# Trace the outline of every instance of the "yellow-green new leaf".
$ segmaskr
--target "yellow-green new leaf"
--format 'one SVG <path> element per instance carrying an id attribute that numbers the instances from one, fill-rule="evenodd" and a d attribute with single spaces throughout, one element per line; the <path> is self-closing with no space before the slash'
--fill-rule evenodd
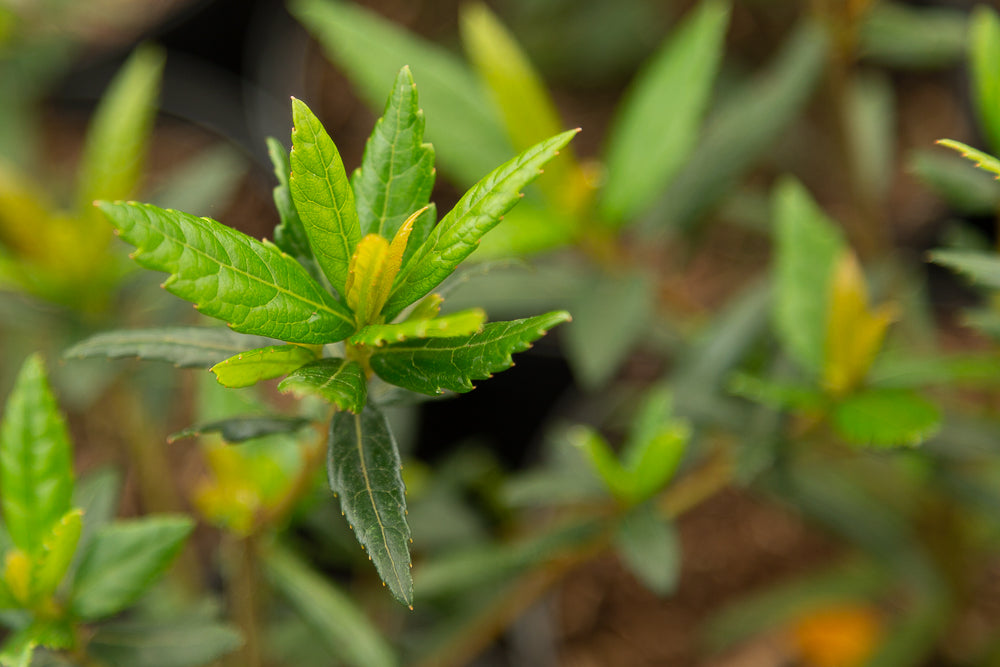
<path id="1" fill-rule="evenodd" d="M 937 407 L 918 394 L 904 389 L 870 389 L 847 397 L 834 407 L 831 418 L 835 430 L 849 443 L 864 447 L 893 447 L 918 445 L 936 432 L 941 425 L 941 413 Z"/>
<path id="2" fill-rule="evenodd" d="M 400 342 L 413 338 L 440 338 L 470 335 L 481 331 L 487 315 L 482 309 L 474 308 L 438 318 L 430 319 L 408 319 L 402 323 L 367 326 L 349 339 L 349 343 L 357 345 L 381 346 L 387 343 Z"/>
<path id="3" fill-rule="evenodd" d="M 79 509 L 72 509 L 53 526 L 50 533 L 43 541 L 41 555 L 34 574 L 33 593 L 39 596 L 45 596 L 53 594 L 66 574 L 75 555 L 77 546 L 81 536 L 83 511 Z"/>
<path id="4" fill-rule="evenodd" d="M 964 157 L 975 163 L 976 167 L 996 175 L 997 180 L 1000 180 L 1000 159 L 971 147 L 961 142 L 948 139 L 942 139 L 935 142 L 941 145 L 956 151 L 960 153 Z"/>
<path id="5" fill-rule="evenodd" d="M 359 414 L 367 402 L 367 383 L 364 372 L 358 363 L 338 358 L 325 358 L 307 364 L 296 369 L 278 385 L 279 392 L 292 392 L 298 396 L 310 394 L 317 395 L 344 410 Z"/>
<path id="6" fill-rule="evenodd" d="M 281 346 L 271 346 L 242 352 L 213 366 L 210 370 L 215 374 L 219 383 L 227 387 L 234 388 L 251 386 L 262 380 L 271 379 L 285 375 L 305 364 L 316 359 L 316 354 L 310 349 L 296 345 L 285 345 Z"/>

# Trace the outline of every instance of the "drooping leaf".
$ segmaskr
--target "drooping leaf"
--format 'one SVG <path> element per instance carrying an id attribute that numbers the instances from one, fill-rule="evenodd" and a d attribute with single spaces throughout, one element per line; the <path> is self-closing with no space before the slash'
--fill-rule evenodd
<path id="1" fill-rule="evenodd" d="M 1000 289 L 1000 257 L 996 253 L 968 250 L 935 250 L 930 255 L 930 261 L 950 268 L 965 275 L 974 282 L 983 286 L 995 289 Z"/>
<path id="2" fill-rule="evenodd" d="M 427 205 L 434 182 L 434 150 L 431 145 L 423 142 L 424 116 L 418 105 L 418 95 L 409 67 L 403 67 L 398 73 L 383 112 L 367 142 L 361 166 L 353 174 L 351 179 L 362 235 L 374 233 L 388 239 L 392 238 L 403 222 L 409 215 Z"/>
<path id="3" fill-rule="evenodd" d="M 972 84 L 972 91 L 980 124 L 986 137 L 988 146 L 995 152 L 1000 152 L 1000 17 L 996 10 L 984 4 L 973 6 L 969 29 L 968 54 Z"/>
<path id="4" fill-rule="evenodd" d="M 975 216 L 988 216 L 1000 208 L 1000 188 L 988 172 L 968 168 L 967 162 L 956 155 L 942 154 L 938 151 L 925 150 L 916 152 L 910 166 L 911 170 L 927 185 L 946 201 L 949 206 L 964 214 Z"/>
<path id="5" fill-rule="evenodd" d="M 1000 181 L 1000 159 L 971 147 L 963 143 L 948 139 L 942 139 L 935 142 L 941 145 L 959 152 L 964 157 L 975 163 L 976 167 L 996 175 L 996 179 Z"/>
<path id="6" fill-rule="evenodd" d="M 199 667 L 216 661 L 239 647 L 244 642 L 236 629 L 218 622 L 197 617 L 189 618 L 121 621 L 99 625 L 87 645 L 88 654 L 108 665 L 141 665 L 145 667 Z"/>
<path id="7" fill-rule="evenodd" d="M 465 194 L 448 214 L 435 226 L 426 242 L 420 247 L 408 265 L 399 273 L 391 295 L 384 309 L 385 319 L 390 320 L 404 308 L 429 292 L 451 273 L 476 247 L 480 238 L 496 225 L 507 211 L 517 203 L 522 188 L 539 176 L 541 167 L 575 136 L 578 130 L 571 130 L 555 136 L 529 149 L 493 171 Z"/>
<path id="8" fill-rule="evenodd" d="M 334 288 L 343 295 L 348 273 L 348 263 L 361 236 L 354 196 L 338 150 L 319 120 L 303 102 L 293 98 L 292 105 L 293 124 L 292 141 L 293 147 L 290 155 L 291 173 L 289 185 L 292 198 L 307 236 L 316 261 Z"/>
<path id="9" fill-rule="evenodd" d="M 718 0 L 699 4 L 644 67 L 632 84 L 618 111 L 609 136 L 606 153 L 608 174 L 601 200 L 601 210 L 609 221 L 620 225 L 650 205 L 683 165 L 697 144 L 699 131 L 722 57 L 729 12 L 727 3 Z"/>
<path id="10" fill-rule="evenodd" d="M 6 528 L 14 545 L 31 554 L 36 554 L 55 523 L 69 510 L 73 487 L 71 447 L 65 422 L 59 411 L 47 380 L 44 365 L 39 355 L 33 355 L 24 362 L 8 399 L 0 429 L 0 501 Z"/>
<path id="11" fill-rule="evenodd" d="M 101 202 L 100 207 L 126 240 L 137 247 L 132 257 L 142 266 L 172 274 L 163 285 L 168 291 L 195 304 L 201 313 L 226 321 L 235 331 L 271 337 L 290 342 L 321 344 L 341 340 L 353 331 L 353 318 L 348 310 L 314 281 L 301 265 L 269 243 L 261 242 L 207 218 L 199 218 L 177 211 L 160 209 L 150 205 Z"/>
<path id="12" fill-rule="evenodd" d="M 244 335 L 223 327 L 165 327 L 161 328 L 110 331 L 96 334 L 72 346 L 63 353 L 64 358 L 87 358 L 100 357 L 117 358 L 134 357 L 143 359 L 170 362 L 181 368 L 207 368 L 232 355 L 258 347 L 262 347 L 271 342 L 268 338 Z"/>
<path id="13" fill-rule="evenodd" d="M 889 447 L 918 445 L 937 431 L 941 423 L 941 414 L 937 407 L 916 393 L 901 389 L 870 389 L 850 396 L 835 406 L 831 417 L 834 427 L 843 438 L 852 444 L 868 447 Z"/>
<path id="14" fill-rule="evenodd" d="M 270 346 L 242 352 L 216 364 L 210 369 L 215 375 L 220 384 L 231 388 L 252 386 L 260 381 L 282 376 L 315 359 L 317 354 L 312 350 L 298 345 L 283 345 L 281 346 Z"/>
<path id="15" fill-rule="evenodd" d="M 291 168 L 289 154 L 281 143 L 275 138 L 267 137 L 268 152 L 278 183 L 273 190 L 273 199 L 281 221 L 274 229 L 274 243 L 284 252 L 290 255 L 306 268 L 312 278 L 319 281 L 320 275 L 305 229 L 293 202 L 289 183 Z"/>
<path id="16" fill-rule="evenodd" d="M 59 521 L 54 524 L 49 534 L 43 539 L 41 552 L 34 575 L 33 589 L 34 595 L 45 596 L 53 594 L 66 574 L 73 560 L 82 531 L 82 509 L 73 509 L 66 513 Z"/>
<path id="17" fill-rule="evenodd" d="M 262 416 L 250 415 L 229 418 L 196 425 L 169 436 L 167 442 L 173 442 L 181 439 L 200 436 L 212 433 L 218 433 L 224 441 L 231 443 L 239 443 L 258 438 L 281 433 L 291 433 L 301 429 L 309 424 L 309 420 L 304 418 L 275 416 Z"/>
<path id="18" fill-rule="evenodd" d="M 307 624 L 316 630 L 316 636 L 327 645 L 332 653 L 354 667 L 391 667 L 399 663 L 392 649 L 352 599 L 332 584 L 329 579 L 314 572 L 293 553 L 279 547 L 272 547 L 265 555 L 264 564 L 268 577 L 277 591 L 285 597 Z"/>
<path id="19" fill-rule="evenodd" d="M 372 560 L 380 576 L 395 597 L 406 605 L 412 605 L 412 585 L 409 548 L 410 532 L 406 520 L 405 488 L 401 476 L 401 465 L 396 442 L 382 413 L 374 406 L 368 404 L 360 414 L 337 412 L 331 424 L 328 467 L 330 486 L 340 499 L 342 509 L 359 542 Z"/>
<path id="20" fill-rule="evenodd" d="M 408 63 L 419 83 L 421 105 L 427 116 L 426 138 L 435 146 L 438 159 L 445 169 L 459 184 L 468 187 L 514 153 L 505 136 L 499 118 L 472 72 L 456 55 L 433 43 L 419 38 L 372 12 L 357 5 L 319 0 L 295 0 L 289 7 L 293 15 L 304 24 L 323 46 L 328 56 L 345 70 L 371 109 L 381 109 L 385 101 L 385 90 L 397 73 L 401 63 Z"/>
<path id="21" fill-rule="evenodd" d="M 787 352 L 808 371 L 819 372 L 824 364 L 829 301 L 836 260 L 846 251 L 846 245 L 840 232 L 817 205 L 803 186 L 790 178 L 776 185 L 773 197 L 777 250 L 775 273 L 776 297 L 773 314 L 775 327 Z"/>
<path id="22" fill-rule="evenodd" d="M 859 54 L 867 60 L 892 67 L 920 69 L 947 67 L 958 62 L 964 53 L 967 37 L 967 17 L 965 12 L 945 7 L 920 7 L 898 2 L 883 1 L 875 4 L 868 13 L 859 30 Z"/>
<path id="23" fill-rule="evenodd" d="M 486 324 L 481 332 L 467 337 L 422 339 L 390 344 L 374 349 L 370 362 L 373 370 L 384 380 L 415 392 L 436 395 L 446 391 L 467 392 L 473 388 L 472 380 L 486 379 L 494 373 L 508 369 L 513 363 L 512 354 L 529 348 L 531 344 L 556 325 L 571 320 L 566 311 L 555 311 L 547 314 L 526 319 Z"/>
<path id="24" fill-rule="evenodd" d="M 484 310 L 475 308 L 432 319 L 411 319 L 395 324 L 371 325 L 361 330 L 348 339 L 351 344 L 358 345 L 381 346 L 387 343 L 400 342 L 415 338 L 440 338 L 471 335 L 482 330 L 486 317 Z"/>
<path id="25" fill-rule="evenodd" d="M 615 536 L 616 551 L 623 562 L 637 579 L 654 593 L 663 596 L 668 595 L 675 590 L 680 573 L 681 555 L 680 541 L 675 527 L 670 521 L 659 516 L 652 505 L 642 505 L 632 510 L 622 519 Z"/>
<path id="26" fill-rule="evenodd" d="M 92 203 L 98 199 L 126 199 L 133 195 L 143 167 L 156 107 L 165 55 L 161 48 L 143 44 L 135 51 L 117 75 L 102 100 L 88 130 L 81 166 L 77 201 L 79 210 L 89 215 L 92 211 Z"/>
<path id="27" fill-rule="evenodd" d="M 166 569 L 178 552 L 195 525 L 189 517 L 162 515 L 111 524 L 100 531 L 83 557 L 76 574 L 69 608 L 72 614 L 84 620 L 93 620 L 109 616 L 123 609 L 145 592 Z"/>
<path id="28" fill-rule="evenodd" d="M 367 401 L 367 383 L 364 372 L 360 365 L 356 362 L 338 358 L 324 358 L 299 367 L 278 384 L 278 389 L 282 392 L 292 392 L 298 396 L 310 394 L 317 395 L 344 410 L 360 414 Z"/>

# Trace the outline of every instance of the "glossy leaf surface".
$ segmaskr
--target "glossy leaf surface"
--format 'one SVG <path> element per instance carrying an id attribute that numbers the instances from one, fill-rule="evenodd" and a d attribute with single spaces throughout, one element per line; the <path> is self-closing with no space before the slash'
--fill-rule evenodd
<path id="1" fill-rule="evenodd" d="M 299 396 L 310 394 L 319 396 L 342 409 L 359 414 L 367 401 L 367 383 L 364 372 L 358 363 L 337 358 L 324 358 L 301 366 L 291 373 L 277 386 L 280 392 L 292 392 Z"/>
<path id="2" fill-rule="evenodd" d="M 271 137 L 267 139 L 268 152 L 278 184 L 273 190 L 273 199 L 281 221 L 274 229 L 274 243 L 284 252 L 290 255 L 306 268 L 314 279 L 320 280 L 320 276 L 306 232 L 292 198 L 290 187 L 291 165 L 288 150 L 277 140 Z"/>
<path id="3" fill-rule="evenodd" d="M 374 325 L 366 327 L 347 340 L 351 343 L 358 345 L 381 346 L 387 343 L 400 342 L 416 338 L 441 338 L 468 335 L 481 331 L 486 318 L 485 312 L 481 309 L 470 309 L 441 317 L 430 319 L 410 319 L 396 324 Z"/>
<path id="4" fill-rule="evenodd" d="M 232 388 L 251 386 L 262 380 L 271 379 L 285 375 L 316 358 L 316 354 L 310 349 L 296 345 L 284 345 L 280 346 L 270 346 L 242 352 L 213 366 L 211 370 L 221 385 Z"/>
<path id="5" fill-rule="evenodd" d="M 181 368 L 208 368 L 226 358 L 247 350 L 267 345 L 271 339 L 240 334 L 224 327 L 166 327 L 162 328 L 111 331 L 93 335 L 65 351 L 63 356 L 67 358 L 90 358 L 97 357 L 120 358 L 134 357 L 149 360 L 170 362 Z"/>

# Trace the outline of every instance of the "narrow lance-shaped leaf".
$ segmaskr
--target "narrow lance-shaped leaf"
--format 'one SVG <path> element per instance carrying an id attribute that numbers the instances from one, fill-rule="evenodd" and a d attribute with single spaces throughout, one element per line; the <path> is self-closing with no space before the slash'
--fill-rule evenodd
<path id="1" fill-rule="evenodd" d="M 132 257 L 142 266 L 172 274 L 163 285 L 170 292 L 193 303 L 201 313 L 226 321 L 235 331 L 271 337 L 290 342 L 321 344 L 342 340 L 354 330 L 353 318 L 350 312 L 312 279 L 301 265 L 269 243 L 258 241 L 238 231 L 206 218 L 198 218 L 178 211 L 161 209 L 150 205 L 101 202 L 100 207 L 125 240 L 137 247 Z"/>
<path id="2" fill-rule="evenodd" d="M 72 509 L 54 524 L 49 534 L 43 541 L 41 557 L 34 575 L 34 593 L 42 596 L 51 595 L 56 590 L 72 563 L 82 531 L 82 521 L 83 511 L 79 509 Z"/>
<path id="3" fill-rule="evenodd" d="M 305 427 L 310 423 L 308 419 L 294 417 L 249 415 L 224 419 L 196 425 L 168 436 L 167 441 L 171 443 L 181 439 L 200 436 L 212 433 L 218 433 L 226 443 L 238 443 L 253 439 L 281 433 L 292 433 Z"/>
<path id="4" fill-rule="evenodd" d="M 976 167 L 996 175 L 997 180 L 1000 180 L 1000 159 L 976 149 L 961 142 L 948 139 L 942 139 L 935 142 L 941 145 L 952 149 L 960 153 L 964 157 L 975 163 Z"/>
<path id="5" fill-rule="evenodd" d="M 615 537 L 615 545 L 617 553 L 624 563 L 642 584 L 658 595 L 667 595 L 675 589 L 680 572 L 681 548 L 679 537 L 675 526 L 668 520 L 659 516 L 652 506 L 644 505 L 634 509 L 622 519 Z"/>
<path id="6" fill-rule="evenodd" d="M 319 120 L 303 102 L 293 98 L 292 107 L 294 127 L 292 137 L 290 192 L 317 262 L 335 289 L 342 295 L 348 274 L 348 263 L 361 236 L 354 197 L 338 150 Z"/>
<path id="7" fill-rule="evenodd" d="M 342 409 L 359 414 L 367 401 L 367 384 L 364 372 L 358 363 L 337 358 L 325 358 L 302 366 L 291 373 L 278 386 L 279 391 L 284 392 L 290 391 L 299 396 L 310 394 L 317 395 Z"/>
<path id="8" fill-rule="evenodd" d="M 980 123 L 987 140 L 988 146 L 995 152 L 1000 152 L 1000 17 L 996 10 L 983 3 L 973 7 L 969 31 L 969 59 L 972 81 L 972 91 Z"/>
<path id="9" fill-rule="evenodd" d="M 974 282 L 990 288 L 1000 289 L 1000 256 L 993 252 L 954 250 L 937 250 L 930 253 L 930 258 L 933 262 L 950 268 L 965 275 Z"/>
<path id="10" fill-rule="evenodd" d="M 412 319 L 396 324 L 372 325 L 364 328 L 349 339 L 350 344 L 361 345 L 379 346 L 393 342 L 400 342 L 415 338 L 442 338 L 469 335 L 481 331 L 486 317 L 485 312 L 481 309 L 471 309 L 433 319 Z"/>
<path id="11" fill-rule="evenodd" d="M 215 365 L 211 369 L 220 384 L 232 388 L 252 386 L 260 381 L 285 375 L 316 358 L 316 354 L 310 349 L 296 345 L 284 345 L 261 348 L 240 353 Z"/>
<path id="12" fill-rule="evenodd" d="M 270 136 L 267 140 L 268 151 L 278 183 L 273 190 L 273 199 L 281 221 L 274 229 L 274 243 L 283 251 L 290 255 L 303 265 L 314 279 L 320 281 L 320 275 L 303 225 L 292 199 L 289 182 L 291 171 L 289 154 L 281 143 Z"/>
<path id="13" fill-rule="evenodd" d="M 409 549 L 410 531 L 406 521 L 405 489 L 401 476 L 401 465 L 396 442 L 383 415 L 373 405 L 367 405 L 361 414 L 337 412 L 331 424 L 328 469 L 331 488 L 339 496 L 342 509 L 357 538 L 372 560 L 380 576 L 396 598 L 408 605 L 412 605 L 412 584 Z"/>
<path id="14" fill-rule="evenodd" d="M 0 430 L 0 501 L 7 530 L 14 545 L 31 554 L 37 553 L 53 525 L 69 510 L 73 487 L 71 450 L 66 426 L 50 390 L 41 358 L 36 355 L 28 358 L 22 366 L 5 409 Z"/>
<path id="15" fill-rule="evenodd" d="M 62 355 L 66 358 L 88 358 L 99 357 L 116 358 L 135 357 L 147 360 L 166 361 L 183 368 L 207 368 L 224 359 L 241 352 L 266 345 L 271 339 L 241 334 L 224 327 L 165 327 L 148 329 L 112 331 L 96 334 L 67 349 Z"/>
<path id="16" fill-rule="evenodd" d="M 417 89 L 408 67 L 403 67 L 398 73 L 383 112 L 367 142 L 361 165 L 353 174 L 351 180 L 362 234 L 375 233 L 387 239 L 391 239 L 410 213 L 427 206 L 435 178 L 433 146 L 423 142 L 424 116 L 418 105 Z M 416 238 L 423 240 L 426 232 L 420 232 Z"/>
<path id="17" fill-rule="evenodd" d="M 398 276 L 392 293 L 383 311 L 386 319 L 390 320 L 407 306 L 426 294 L 441 282 L 476 248 L 480 240 L 519 200 L 521 189 L 539 176 L 542 166 L 556 155 L 576 134 L 579 130 L 570 130 L 538 144 L 496 169 L 468 191 L 432 231 L 429 237 Z"/>
<path id="18" fill-rule="evenodd" d="M 374 349 L 370 362 L 375 373 L 388 382 L 419 393 L 435 395 L 445 390 L 467 392 L 473 388 L 472 380 L 484 379 L 513 365 L 512 354 L 528 349 L 532 343 L 554 326 L 571 319 L 566 311 L 555 311 L 542 315 L 526 319 L 486 324 L 482 332 L 467 337 L 423 339 L 390 344 Z"/>

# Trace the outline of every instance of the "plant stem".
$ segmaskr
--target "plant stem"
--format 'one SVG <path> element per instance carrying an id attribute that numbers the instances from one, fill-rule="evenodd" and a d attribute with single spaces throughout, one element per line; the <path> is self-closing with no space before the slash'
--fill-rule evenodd
<path id="1" fill-rule="evenodd" d="M 229 614 L 241 632 L 244 642 L 240 650 L 231 655 L 226 663 L 234 667 L 260 667 L 262 663 L 260 636 L 261 631 L 260 618 L 259 582 L 260 578 L 258 555 L 258 544 L 256 536 L 234 539 L 230 542 L 231 562 L 232 569 L 227 584 Z"/>

